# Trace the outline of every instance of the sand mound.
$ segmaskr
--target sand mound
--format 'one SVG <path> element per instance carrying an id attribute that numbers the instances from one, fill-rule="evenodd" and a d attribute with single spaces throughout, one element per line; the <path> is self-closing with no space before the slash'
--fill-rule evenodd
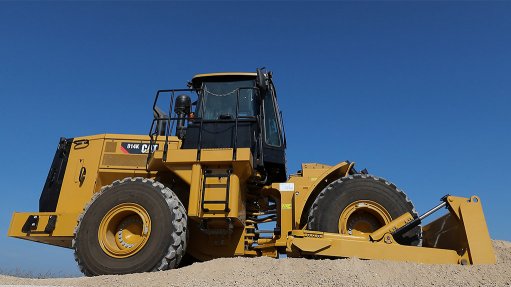
<path id="1" fill-rule="evenodd" d="M 269 258 L 225 258 L 202 263 L 197 263 L 187 267 L 163 272 L 123 275 L 119 276 L 101 276 L 90 278 L 83 277 L 68 279 L 30 279 L 0 276 L 0 284 L 11 285 L 43 285 L 66 286 L 236 286 L 240 285 L 249 286 L 384 286 L 511 286 L 511 242 L 501 241 L 493 241 L 497 258 L 497 265 L 484 266 L 434 265 L 353 259 L 319 260 L 296 259 L 292 258 L 276 260 Z"/>

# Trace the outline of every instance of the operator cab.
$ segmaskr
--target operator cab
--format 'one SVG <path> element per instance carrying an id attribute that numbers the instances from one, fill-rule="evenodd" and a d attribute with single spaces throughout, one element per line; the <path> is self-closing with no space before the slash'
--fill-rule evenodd
<path id="1" fill-rule="evenodd" d="M 214 74 L 198 75 L 193 78 L 192 83 L 193 88 L 200 91 L 200 95 L 197 110 L 196 108 L 197 115 L 205 120 L 217 120 L 234 119 L 236 115 L 236 107 L 238 104 L 238 116 L 245 120 L 248 117 L 255 117 L 257 114 L 257 92 L 255 84 L 255 73 L 238 74 Z"/>
<path id="2" fill-rule="evenodd" d="M 233 148 L 233 159 L 235 159 L 236 148 L 250 148 L 253 156 L 255 169 L 263 176 L 261 182 L 267 184 L 286 181 L 285 156 L 286 141 L 281 117 L 276 100 L 276 92 L 272 80 L 271 73 L 258 69 L 256 73 L 224 73 L 202 74 L 196 75 L 189 84 L 194 103 L 189 95 L 179 95 L 175 98 L 174 113 L 177 117 L 175 133 L 182 141 L 181 149 L 198 149 L 198 160 L 200 160 L 200 149 Z M 179 90 L 168 90 L 173 93 Z"/>
<path id="3" fill-rule="evenodd" d="M 255 85 L 255 73 L 221 74 L 204 74 L 195 76 L 192 80 L 191 86 L 197 93 L 197 99 L 192 117 L 187 126 L 186 135 L 183 139 L 182 149 L 220 148 L 251 148 L 255 151 L 257 128 L 257 105 L 258 97 Z"/>

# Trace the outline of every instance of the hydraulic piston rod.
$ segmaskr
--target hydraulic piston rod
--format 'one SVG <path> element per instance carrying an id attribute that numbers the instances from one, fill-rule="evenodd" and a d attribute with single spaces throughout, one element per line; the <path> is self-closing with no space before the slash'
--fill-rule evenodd
<path id="1" fill-rule="evenodd" d="M 403 226 L 391 234 L 395 237 L 400 237 L 405 233 L 415 227 L 422 223 L 423 220 L 427 217 L 446 206 L 447 204 L 447 199 L 449 195 L 445 195 L 447 196 L 442 197 L 441 201 L 443 201 L 441 203 L 434 207 L 407 224 Z"/>

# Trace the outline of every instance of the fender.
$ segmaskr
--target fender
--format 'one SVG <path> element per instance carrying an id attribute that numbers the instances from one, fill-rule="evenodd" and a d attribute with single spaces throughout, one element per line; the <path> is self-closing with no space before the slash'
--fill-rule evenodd
<path id="1" fill-rule="evenodd" d="M 354 167 L 355 163 L 347 161 L 344 161 L 332 166 L 314 163 L 310 164 L 302 164 L 302 170 L 301 174 L 292 175 L 287 182 L 295 184 L 294 209 L 294 224 L 295 228 L 303 228 L 307 222 L 307 218 L 309 209 L 312 205 L 317 196 L 328 184 L 337 179 L 347 176 Z"/>

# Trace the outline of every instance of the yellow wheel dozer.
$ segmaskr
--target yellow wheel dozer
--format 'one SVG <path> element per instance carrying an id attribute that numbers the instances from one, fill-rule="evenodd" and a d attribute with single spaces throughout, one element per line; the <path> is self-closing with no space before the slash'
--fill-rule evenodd
<path id="1" fill-rule="evenodd" d="M 354 163 L 346 161 L 333 166 L 308 162 L 295 174 L 287 175 L 285 153 L 286 139 L 271 72 L 257 69 L 256 73 L 225 73 L 201 74 L 194 77 L 186 89 L 158 90 L 153 103 L 154 118 L 148 135 L 107 134 L 60 139 L 39 203 L 39 212 L 13 213 L 8 236 L 74 249 L 76 261 L 85 275 L 120 274 L 164 270 L 178 267 L 185 262 L 237 256 L 268 256 L 276 258 L 282 253 L 292 257 L 351 257 L 432 263 L 473 264 L 493 264 L 495 259 L 479 197 L 443 196 L 440 204 L 420 216 L 405 193 L 386 180 L 355 169 Z M 424 226 L 423 219 L 442 209 L 448 212 Z"/>

